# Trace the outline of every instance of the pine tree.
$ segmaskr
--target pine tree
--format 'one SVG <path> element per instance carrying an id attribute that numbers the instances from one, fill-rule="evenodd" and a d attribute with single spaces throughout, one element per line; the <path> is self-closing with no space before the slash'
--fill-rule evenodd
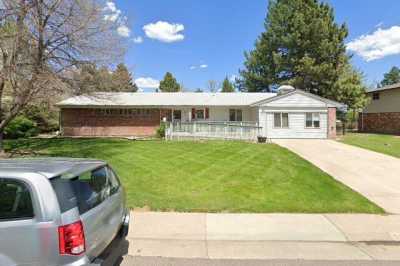
<path id="1" fill-rule="evenodd" d="M 112 74 L 112 84 L 113 82 L 112 89 L 113 91 L 132 92 L 136 92 L 138 89 L 136 85 L 133 80 L 132 76 L 125 64 L 121 63 L 122 64 L 118 64 L 116 69 Z"/>
<path id="2" fill-rule="evenodd" d="M 164 78 L 160 83 L 159 90 L 160 88 L 161 92 L 179 92 L 181 89 L 179 84 L 172 74 L 169 72 L 167 72 L 164 77 Z"/>
<path id="3" fill-rule="evenodd" d="M 283 84 L 289 84 L 301 89 L 323 96 L 333 96 L 331 90 L 334 83 L 338 80 L 341 70 L 348 60 L 344 41 L 348 33 L 346 25 L 337 25 L 334 20 L 334 11 L 327 3 L 321 3 L 317 0 L 270 0 L 267 16 L 265 20 L 265 31 L 261 34 L 256 42 L 254 50 L 246 54 L 245 69 L 240 71 L 241 77 L 238 87 L 251 92 L 256 91 L 269 91 Z"/>
<path id="4" fill-rule="evenodd" d="M 393 66 L 389 72 L 384 74 L 384 78 L 380 84 L 382 86 L 386 86 L 391 85 L 396 83 L 400 83 L 400 70 L 399 68 L 394 66 L 394 68 Z"/>
<path id="5" fill-rule="evenodd" d="M 94 64 L 87 64 L 82 66 L 79 70 L 74 73 L 74 84 L 71 84 L 76 94 L 85 93 L 96 92 L 94 91 L 103 92 L 136 92 L 138 89 L 136 85 L 133 81 L 131 74 L 128 70 L 124 64 L 119 64 L 115 71 L 111 71 L 107 66 L 102 66 L 99 68 Z"/>
<path id="6" fill-rule="evenodd" d="M 222 88 L 221 92 L 234 92 L 235 90 L 234 86 L 233 85 L 229 80 L 226 76 L 222 84 Z"/>

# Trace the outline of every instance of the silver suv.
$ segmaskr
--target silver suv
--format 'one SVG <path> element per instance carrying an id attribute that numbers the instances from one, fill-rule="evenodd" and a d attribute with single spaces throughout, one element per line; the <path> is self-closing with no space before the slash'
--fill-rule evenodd
<path id="1" fill-rule="evenodd" d="M 129 220 L 129 213 L 125 205 L 125 193 L 116 174 L 107 163 L 97 160 L 79 159 L 48 158 L 44 159 L 20 159 L 0 160 L 0 266 L 15 266 L 19 265 L 32 266 L 62 265 L 67 266 L 98 265 L 102 264 L 101 256 L 113 240 L 119 237 L 124 238 L 128 232 Z"/>

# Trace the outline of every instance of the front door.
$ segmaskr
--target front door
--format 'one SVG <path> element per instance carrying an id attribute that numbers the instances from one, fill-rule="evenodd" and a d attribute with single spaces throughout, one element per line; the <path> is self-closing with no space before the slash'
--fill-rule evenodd
<path id="1" fill-rule="evenodd" d="M 182 119 L 182 111 L 180 110 L 174 110 L 173 113 L 173 121 L 181 121 Z"/>

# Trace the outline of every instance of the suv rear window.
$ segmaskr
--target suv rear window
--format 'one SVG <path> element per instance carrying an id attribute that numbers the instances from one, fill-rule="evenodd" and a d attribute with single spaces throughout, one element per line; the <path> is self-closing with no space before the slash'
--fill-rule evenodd
<path id="1" fill-rule="evenodd" d="M 0 220 L 9 220 L 26 219 L 30 219 L 34 216 L 31 198 L 30 192 L 26 184 L 20 181 L 12 179 L 0 178 Z"/>
<path id="2" fill-rule="evenodd" d="M 78 176 L 60 176 L 51 180 L 52 185 L 56 193 L 62 213 L 76 207 L 78 207 L 80 214 L 82 214 L 102 203 L 110 194 L 111 189 L 108 174 L 108 167 L 105 166 L 82 174 Z"/>

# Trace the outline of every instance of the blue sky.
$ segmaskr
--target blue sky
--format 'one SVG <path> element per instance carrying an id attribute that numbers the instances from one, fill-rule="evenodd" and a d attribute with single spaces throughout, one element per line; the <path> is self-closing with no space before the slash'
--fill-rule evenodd
<path id="1" fill-rule="evenodd" d="M 254 43 L 259 34 L 264 30 L 263 24 L 267 9 L 268 0 L 168 0 L 136 0 L 132 1 L 114 0 L 109 6 L 109 13 L 127 17 L 126 28 L 121 28 L 121 34 L 129 38 L 129 48 L 125 58 L 125 62 L 133 73 L 140 87 L 154 87 L 158 80 L 162 79 L 166 71 L 172 72 L 179 82 L 189 89 L 206 88 L 208 80 L 222 81 L 225 76 L 231 77 L 238 74 L 238 69 L 243 67 L 244 58 L 243 53 L 253 48 Z M 325 0 L 334 7 L 337 23 L 347 23 L 350 33 L 347 41 L 349 49 L 354 55 L 352 61 L 355 66 L 365 73 L 367 85 L 382 79 L 383 73 L 388 71 L 394 65 L 400 66 L 400 1 L 396 0 Z"/>

